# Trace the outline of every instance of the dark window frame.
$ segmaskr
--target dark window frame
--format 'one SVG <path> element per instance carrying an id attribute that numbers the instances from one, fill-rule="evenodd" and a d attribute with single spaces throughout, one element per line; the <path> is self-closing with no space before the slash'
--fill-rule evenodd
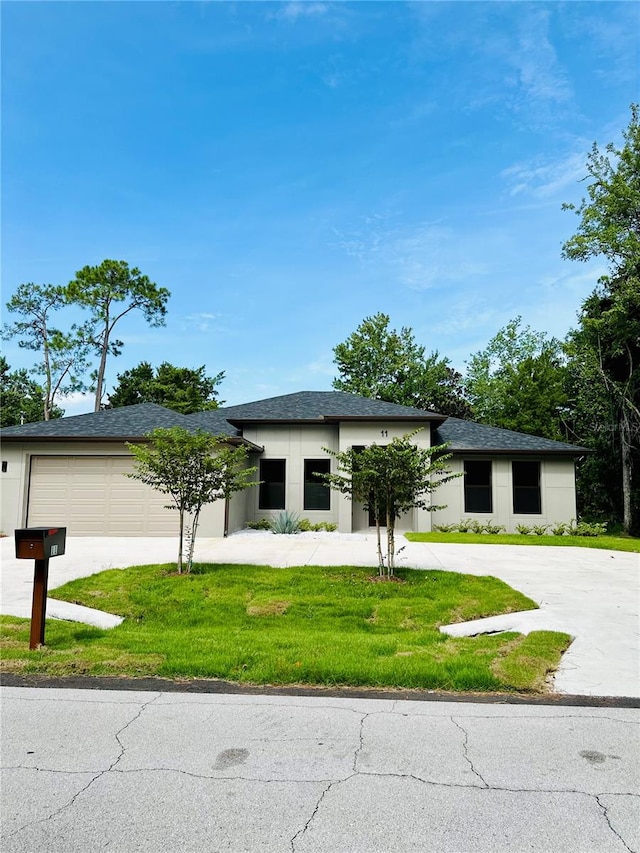
<path id="1" fill-rule="evenodd" d="M 260 479 L 258 506 L 262 510 L 284 510 L 286 503 L 286 459 L 260 459 L 259 474 L 259 481 Z M 274 471 L 276 464 L 282 465 L 282 479 L 274 479 L 273 476 L 267 476 L 266 470 L 270 467 L 272 472 Z"/>
<path id="2" fill-rule="evenodd" d="M 468 459 L 463 461 L 464 499 L 464 508 L 465 514 L 493 514 L 493 465 L 492 460 L 486 460 Z M 480 484 L 469 483 L 469 481 L 467 465 L 473 466 L 480 465 L 488 466 L 488 482 Z M 488 508 L 477 509 L 478 499 L 482 500 L 482 496 L 489 498 L 486 504 Z M 472 506 L 475 502 L 476 506 Z"/>
<path id="3" fill-rule="evenodd" d="M 511 460 L 513 515 L 542 515 L 541 460 Z M 525 474 L 534 470 L 532 466 L 537 466 L 536 474 L 533 478 Z M 516 466 L 528 466 L 528 468 L 520 467 L 519 473 L 516 477 Z M 533 480 L 538 481 L 532 485 Z"/>
<path id="4" fill-rule="evenodd" d="M 317 466 L 319 473 L 330 473 L 330 459 L 309 458 L 303 460 L 303 507 L 304 511 L 329 511 L 331 501 L 330 488 L 316 477 L 312 466 Z M 327 505 L 318 506 L 310 505 L 314 503 L 322 503 Z M 317 499 L 322 497 L 322 501 Z M 321 470 L 324 467 L 325 471 Z"/>

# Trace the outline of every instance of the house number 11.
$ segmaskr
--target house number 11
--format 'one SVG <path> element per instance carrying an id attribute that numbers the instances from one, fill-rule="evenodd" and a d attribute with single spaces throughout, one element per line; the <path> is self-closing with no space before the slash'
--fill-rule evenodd
<path id="1" fill-rule="evenodd" d="M 387 436 L 388 438 L 388 430 L 384 429 L 382 430 L 381 431 L 381 436 L 386 438 Z"/>

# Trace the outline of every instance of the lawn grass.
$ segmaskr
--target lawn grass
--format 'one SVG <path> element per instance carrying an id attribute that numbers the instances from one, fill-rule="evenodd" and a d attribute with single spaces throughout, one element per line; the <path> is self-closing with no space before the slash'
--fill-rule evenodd
<path id="1" fill-rule="evenodd" d="M 102 630 L 71 622 L 47 621 L 45 649 L 28 652 L 29 621 L 10 617 L 0 617 L 0 647 L 3 671 L 25 674 L 155 676 L 175 678 L 214 678 L 259 684 L 358 685 L 477 691 L 513 690 L 542 691 L 547 673 L 556 667 L 571 638 L 565 634 L 535 631 L 526 637 L 515 633 L 456 639 L 438 632 L 439 625 L 536 607 L 533 602 L 498 579 L 440 571 L 401 570 L 399 583 L 372 581 L 372 569 L 352 567 L 297 567 L 284 569 L 245 565 L 201 564 L 189 575 L 175 575 L 173 566 L 145 566 L 105 572 L 68 583 L 52 592 L 55 597 L 123 615 L 126 620 L 116 629 Z"/>
<path id="2" fill-rule="evenodd" d="M 409 532 L 404 535 L 410 542 L 426 542 L 460 544 L 536 545 L 540 546 L 579 547 L 640 553 L 640 538 L 627 536 L 603 535 L 592 537 L 521 534 L 484 534 L 452 532 L 448 533 L 440 532 L 419 533 Z"/>

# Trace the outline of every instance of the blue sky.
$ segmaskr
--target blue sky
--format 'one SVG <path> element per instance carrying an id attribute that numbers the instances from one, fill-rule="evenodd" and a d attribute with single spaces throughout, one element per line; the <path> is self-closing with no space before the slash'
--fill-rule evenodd
<path id="1" fill-rule="evenodd" d="M 411 326 L 418 342 L 447 356 L 458 369 L 516 314 L 532 327 L 563 338 L 605 266 L 562 261 L 561 246 L 579 220 L 560 205 L 583 197 L 586 155 L 592 143 L 618 142 L 638 93 L 638 3 L 306 2 L 6 2 L 2 3 L 3 106 L 3 304 L 21 282 L 67 283 L 79 268 L 110 258 L 125 260 L 172 292 L 166 328 L 149 329 L 142 319 L 126 318 L 119 330 L 124 352 L 109 364 L 107 381 L 143 360 L 226 372 L 219 394 L 230 404 L 305 389 L 328 390 L 335 374 L 332 349 L 373 312 L 389 313 L 393 327 Z M 9 342 L 4 351 L 12 367 L 31 366 L 31 355 Z M 82 399 L 63 403 L 69 415 L 92 409 Z"/>

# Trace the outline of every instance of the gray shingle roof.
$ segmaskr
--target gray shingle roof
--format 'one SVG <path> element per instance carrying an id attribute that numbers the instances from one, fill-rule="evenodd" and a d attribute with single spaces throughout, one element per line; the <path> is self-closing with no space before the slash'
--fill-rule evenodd
<path id="1" fill-rule="evenodd" d="M 305 421 L 334 420 L 354 418 L 372 418 L 418 420 L 443 420 L 444 416 L 432 412 L 386 402 L 338 391 L 319 392 L 304 391 L 221 409 L 229 421 L 233 423 L 264 421 Z"/>
<path id="2" fill-rule="evenodd" d="M 141 437 L 155 428 L 166 428 L 174 426 L 190 427 L 186 416 L 159 405 L 150 403 L 141 404 L 62 418 L 10 427 L 2 429 L 2 439 L 72 439 L 126 438 Z"/>
<path id="3" fill-rule="evenodd" d="M 433 444 L 449 443 L 452 451 L 515 453 L 536 453 L 543 454 L 554 453 L 568 455 L 580 455 L 591 451 L 582 447 L 548 439 L 485 425 L 450 417 L 435 430 L 432 440 Z"/>
<path id="4" fill-rule="evenodd" d="M 475 423 L 420 410 L 337 391 L 323 392 L 301 392 L 230 407 L 187 415 L 183 415 L 160 405 L 148 403 L 2 429 L 2 439 L 10 441 L 27 440 L 108 440 L 141 438 L 153 429 L 180 426 L 195 431 L 199 429 L 212 433 L 240 437 L 242 432 L 236 425 L 254 422 L 329 422 L 352 418 L 391 419 L 411 421 L 432 421 L 434 429 L 433 443 L 449 443 L 452 450 L 463 452 L 527 453 L 577 455 L 590 451 L 581 447 Z"/>

